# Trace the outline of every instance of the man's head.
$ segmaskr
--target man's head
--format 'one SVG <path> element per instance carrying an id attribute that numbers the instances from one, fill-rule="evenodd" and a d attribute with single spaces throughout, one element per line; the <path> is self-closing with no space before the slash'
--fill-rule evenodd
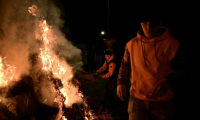
<path id="1" fill-rule="evenodd" d="M 142 22 L 140 23 L 145 37 L 148 39 L 154 38 L 158 36 L 159 36 L 160 32 L 159 31 L 159 23 L 157 23 L 153 21 L 154 22 L 150 21 L 146 21 L 148 22 Z"/>
<path id="2" fill-rule="evenodd" d="M 108 61 L 112 55 L 114 53 L 112 51 L 108 50 L 106 50 L 104 54 L 105 59 Z"/>
<path id="3" fill-rule="evenodd" d="M 144 9 L 146 10 L 142 10 L 138 12 L 137 21 L 141 26 L 145 37 L 148 39 L 150 39 L 158 36 L 159 32 L 159 25 L 160 27 L 163 19 L 163 14 L 165 13 L 160 13 L 159 9 L 156 10 L 152 9 L 154 10 L 150 9 Z"/>

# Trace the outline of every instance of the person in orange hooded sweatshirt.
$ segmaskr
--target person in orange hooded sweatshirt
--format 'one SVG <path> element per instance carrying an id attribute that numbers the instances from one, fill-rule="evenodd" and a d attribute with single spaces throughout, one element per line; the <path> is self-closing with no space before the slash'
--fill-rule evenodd
<path id="1" fill-rule="evenodd" d="M 157 15 L 155 11 L 153 12 L 149 12 L 148 15 L 138 20 L 142 28 L 137 32 L 137 36 L 132 39 L 126 43 L 124 55 L 122 59 L 117 81 L 117 95 L 123 102 L 126 95 L 126 90 L 125 81 L 130 70 L 131 70 L 130 77 L 130 81 L 131 85 L 130 90 L 130 94 L 128 106 L 129 120 L 172 120 L 174 114 L 175 108 L 173 99 L 174 95 L 172 89 L 179 79 L 181 81 L 181 77 L 184 73 L 184 64 L 183 60 L 185 60 L 183 53 L 180 47 L 180 42 L 171 36 L 169 32 L 167 27 L 160 26 L 162 19 Z"/>
<path id="2" fill-rule="evenodd" d="M 119 68 L 117 64 L 116 56 L 115 55 L 112 51 L 108 50 L 106 50 L 104 54 L 106 60 L 105 61 L 102 67 L 98 70 L 96 72 L 99 76 L 99 80 L 101 77 L 102 79 L 109 78 L 107 82 L 105 87 L 106 91 L 106 94 L 102 104 L 103 106 L 104 107 L 113 108 L 111 109 L 115 108 L 115 100 L 113 94 L 114 90 L 117 86 L 117 79 Z M 107 73 L 103 74 L 100 75 L 100 73 L 105 72 L 103 71 L 107 71 Z"/>

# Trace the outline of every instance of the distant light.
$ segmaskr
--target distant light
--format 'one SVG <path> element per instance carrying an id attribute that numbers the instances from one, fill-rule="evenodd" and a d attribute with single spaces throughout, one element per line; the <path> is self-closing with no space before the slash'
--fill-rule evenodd
<path id="1" fill-rule="evenodd" d="M 105 32 L 103 31 L 101 31 L 101 35 L 105 35 Z"/>
<path id="2" fill-rule="evenodd" d="M 63 43 L 62 45 L 64 45 Z"/>

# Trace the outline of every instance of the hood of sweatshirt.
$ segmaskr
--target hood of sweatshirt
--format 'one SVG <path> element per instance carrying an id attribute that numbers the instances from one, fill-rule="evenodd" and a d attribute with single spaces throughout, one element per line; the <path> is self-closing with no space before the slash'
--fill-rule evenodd
<path id="1" fill-rule="evenodd" d="M 163 32 L 158 36 L 154 38 L 150 39 L 147 39 L 143 34 L 141 29 L 137 33 L 137 37 L 135 37 L 129 41 L 126 45 L 126 49 L 129 54 L 128 55 L 124 57 L 125 62 L 128 62 L 127 58 L 129 58 L 130 62 L 131 72 L 130 77 L 131 85 L 130 94 L 135 97 L 142 100 L 153 101 L 155 100 L 145 97 L 151 93 L 155 85 L 161 80 L 172 73 L 173 73 L 173 71 L 170 67 L 170 62 L 174 57 L 179 47 L 179 41 L 174 38 L 170 36 L 168 29 L 165 27 L 161 27 L 163 28 Z M 163 97 L 159 97 L 157 101 L 163 101 L 170 100 L 173 96 L 173 92 L 170 88 Z"/>
<path id="2" fill-rule="evenodd" d="M 160 36 L 150 39 L 146 39 L 148 38 L 144 37 L 142 29 L 138 30 L 137 35 L 138 38 L 143 42 L 153 42 L 163 40 L 168 37 L 172 37 L 170 35 L 167 27 L 159 27 L 162 34 Z"/>
<path id="3" fill-rule="evenodd" d="M 137 36 L 141 42 L 143 56 L 145 63 L 146 67 L 150 67 L 147 65 L 149 61 L 146 56 L 145 53 L 146 55 L 145 47 L 144 43 L 154 43 L 154 48 L 155 56 L 158 62 L 160 63 L 160 62 L 157 56 L 156 46 L 156 42 L 158 42 L 170 37 L 172 36 L 170 34 L 167 27 L 160 27 L 160 29 L 161 35 L 151 39 L 146 39 L 148 38 L 144 37 L 142 29 L 138 30 L 137 35 Z"/>

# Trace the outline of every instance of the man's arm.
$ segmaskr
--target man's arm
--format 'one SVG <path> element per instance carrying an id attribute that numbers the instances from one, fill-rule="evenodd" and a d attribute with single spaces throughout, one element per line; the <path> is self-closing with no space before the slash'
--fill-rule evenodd
<path id="1" fill-rule="evenodd" d="M 126 46 L 125 49 L 125 50 L 123 58 L 121 62 L 121 65 L 119 71 L 117 82 L 117 95 L 123 102 L 124 100 L 124 96 L 126 96 L 126 90 L 125 81 L 129 72 L 130 66 L 130 54 Z"/>
<path id="2" fill-rule="evenodd" d="M 106 61 L 105 61 L 102 67 L 98 70 L 95 72 L 99 74 L 103 72 L 107 69 L 107 65 Z"/>
<path id="3" fill-rule="evenodd" d="M 130 68 L 130 54 L 126 46 L 125 49 L 124 55 L 122 59 L 121 64 L 119 71 L 118 77 L 117 81 L 118 85 L 125 85 L 125 81 L 129 72 Z"/>
<path id="4" fill-rule="evenodd" d="M 169 87 L 173 88 L 175 84 L 176 84 L 185 77 L 186 77 L 188 68 L 187 64 L 187 60 L 183 50 L 181 46 L 180 46 L 174 58 L 174 60 L 173 58 L 170 62 L 170 66 L 172 70 L 173 68 L 174 72 L 166 77 L 167 81 L 168 81 Z"/>
<path id="5" fill-rule="evenodd" d="M 112 62 L 109 64 L 109 68 L 108 73 L 101 75 L 101 78 L 107 78 L 113 75 L 113 73 L 116 68 L 116 63 Z"/>

